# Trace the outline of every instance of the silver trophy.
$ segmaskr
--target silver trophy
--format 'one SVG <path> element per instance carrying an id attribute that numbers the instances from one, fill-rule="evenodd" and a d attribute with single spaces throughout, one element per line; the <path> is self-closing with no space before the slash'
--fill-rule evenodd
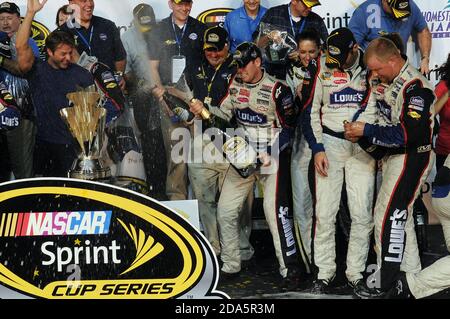
<path id="1" fill-rule="evenodd" d="M 260 31 L 256 41 L 258 44 L 259 39 L 264 36 L 268 36 L 268 41 L 265 47 L 262 48 L 263 53 L 265 61 L 275 64 L 283 64 L 287 62 L 289 54 L 297 49 L 297 44 L 294 38 L 286 29 L 287 28 L 267 23 L 261 22 L 260 27 Z"/>
<path id="2" fill-rule="evenodd" d="M 76 92 L 71 92 L 66 95 L 68 99 L 74 105 L 71 107 L 67 107 L 60 110 L 60 114 L 68 126 L 73 137 L 77 140 L 81 150 L 79 156 L 74 162 L 68 174 L 68 177 L 86 180 L 104 180 L 109 179 L 111 175 L 110 168 L 104 166 L 100 160 L 100 152 L 103 142 L 103 134 L 106 122 L 106 109 L 99 107 L 100 94 L 95 91 L 95 87 L 90 87 L 86 89 L 81 89 Z"/>

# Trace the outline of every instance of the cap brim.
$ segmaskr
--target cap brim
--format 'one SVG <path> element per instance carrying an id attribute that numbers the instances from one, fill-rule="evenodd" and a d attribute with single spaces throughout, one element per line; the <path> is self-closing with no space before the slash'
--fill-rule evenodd
<path id="1" fill-rule="evenodd" d="M 338 56 L 333 56 L 326 52 L 326 60 L 325 64 L 330 68 L 340 68 L 345 63 L 344 56 L 345 55 L 341 54 Z"/>
<path id="2" fill-rule="evenodd" d="M 141 33 L 142 31 L 142 33 L 150 31 L 152 29 L 152 25 L 139 25 L 139 29 Z"/>
<path id="3" fill-rule="evenodd" d="M 306 6 L 309 8 L 313 8 L 313 7 L 321 5 L 322 4 L 318 1 L 312 1 L 306 0 L 302 0 L 302 1 L 305 5 Z"/>
<path id="4" fill-rule="evenodd" d="M 408 10 L 399 10 L 392 8 L 391 8 L 393 12 L 394 17 L 398 19 L 406 18 L 406 17 L 410 16 L 411 12 Z"/>
<path id="5" fill-rule="evenodd" d="M 219 49 L 219 47 L 215 45 L 207 43 L 204 43 L 203 50 L 211 49 L 212 48 L 217 50 L 219 51 L 222 49 Z"/>

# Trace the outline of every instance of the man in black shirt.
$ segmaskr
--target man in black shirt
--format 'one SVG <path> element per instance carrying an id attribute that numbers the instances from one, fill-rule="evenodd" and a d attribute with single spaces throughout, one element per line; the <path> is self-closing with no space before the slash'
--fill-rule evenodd
<path id="1" fill-rule="evenodd" d="M 75 37 L 77 51 L 80 55 L 84 52 L 90 56 L 95 56 L 101 62 L 105 64 L 113 71 L 124 73 L 126 64 L 126 53 L 120 38 L 120 34 L 118 28 L 112 21 L 93 15 L 95 5 L 93 0 L 69 0 L 70 5 L 77 6 L 75 10 L 75 21 L 71 20 L 68 21 L 59 29 L 70 33 Z M 121 81 L 120 86 L 124 87 L 125 82 Z"/>
<path id="2" fill-rule="evenodd" d="M 221 251 L 217 219 L 217 196 L 220 192 L 221 186 L 226 173 L 230 166 L 224 159 L 220 153 L 216 152 L 218 156 L 217 161 L 209 157 L 211 150 L 216 150 L 213 145 L 202 139 L 202 130 L 197 126 L 200 122 L 195 121 L 194 137 L 191 141 L 191 160 L 188 165 L 188 172 L 191 185 L 199 206 L 199 213 L 205 234 L 218 257 Z M 203 48 L 204 58 L 201 62 L 191 67 L 188 73 L 188 83 L 193 92 L 193 97 L 204 102 L 208 106 L 217 106 L 228 93 L 228 87 L 232 77 L 236 74 L 237 68 L 229 51 L 228 44 L 229 40 L 227 31 L 219 26 L 207 29 L 204 36 L 204 44 Z M 253 194 L 250 194 L 247 203 L 243 205 L 243 209 L 240 215 L 240 255 L 242 260 L 251 260 L 254 250 L 249 241 L 251 229 L 251 205 L 253 201 Z"/>
<path id="3" fill-rule="evenodd" d="M 267 23 L 275 26 L 280 27 L 281 31 L 286 31 L 295 38 L 303 31 L 307 29 L 313 29 L 317 31 L 323 43 L 326 43 L 326 39 L 328 38 L 328 31 L 322 18 L 311 10 L 315 6 L 320 5 L 320 2 L 316 0 L 291 0 L 290 4 L 281 5 L 270 8 L 263 17 L 258 28 L 252 37 L 256 39 L 260 31 L 262 23 Z M 266 63 L 266 68 L 268 73 L 275 76 L 280 79 L 285 80 L 287 71 L 287 64 L 276 64 Z M 268 42 L 268 36 L 264 36 L 259 39 L 257 46 L 264 49 Z M 290 59 L 295 60 L 296 56 L 291 54 Z"/>
<path id="4" fill-rule="evenodd" d="M 192 0 L 169 0 L 169 6 L 172 11 L 171 15 L 160 22 L 154 32 L 155 38 L 150 41 L 149 51 L 151 70 L 151 77 L 157 87 L 153 92 L 157 98 L 161 98 L 164 91 L 165 87 L 173 85 L 178 81 L 186 66 L 200 63 L 202 58 L 203 46 L 203 37 L 206 26 L 197 20 L 189 16 L 192 6 Z M 168 174 L 166 182 L 166 193 L 170 200 L 182 200 L 187 198 L 187 167 L 185 162 L 174 162 L 171 156 L 172 147 L 179 141 L 171 141 L 171 132 L 178 127 L 183 126 L 178 119 L 162 102 L 163 112 L 161 119 L 161 124 L 166 152 L 166 156 L 168 163 Z"/>

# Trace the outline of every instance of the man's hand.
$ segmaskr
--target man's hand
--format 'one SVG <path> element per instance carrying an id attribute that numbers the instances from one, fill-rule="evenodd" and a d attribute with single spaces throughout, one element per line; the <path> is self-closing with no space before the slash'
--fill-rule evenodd
<path id="1" fill-rule="evenodd" d="M 27 11 L 31 13 L 35 14 L 41 10 L 44 6 L 46 4 L 47 0 L 28 0 L 27 5 Z"/>
<path id="2" fill-rule="evenodd" d="M 290 53 L 289 52 L 288 59 L 291 61 L 295 62 L 300 60 L 299 53 L 297 50 L 295 50 Z"/>
<path id="3" fill-rule="evenodd" d="M 204 107 L 204 106 L 203 102 L 198 99 L 192 99 L 189 104 L 190 106 L 190 110 L 194 115 L 199 116 L 202 111 Z"/>
<path id="4" fill-rule="evenodd" d="M 349 140 L 353 142 L 355 138 L 357 139 L 363 136 L 364 132 L 365 123 L 363 122 L 358 121 L 354 122 L 350 122 L 344 123 L 344 137 Z"/>
<path id="5" fill-rule="evenodd" d="M 165 92 L 166 91 L 164 87 L 160 86 L 157 86 L 152 89 L 152 93 L 160 102 L 163 101 L 163 95 Z"/>
<path id="6" fill-rule="evenodd" d="M 274 42 L 274 43 L 279 44 L 283 41 L 283 40 L 281 36 L 281 32 L 277 30 L 273 30 L 268 34 L 268 38 Z"/>
<path id="7" fill-rule="evenodd" d="M 327 177 L 327 171 L 329 167 L 329 163 L 325 152 L 319 152 L 314 155 L 314 163 L 316 171 L 322 176 L 325 177 Z"/>
<path id="8" fill-rule="evenodd" d="M 429 57 L 423 57 L 421 61 L 420 68 L 420 72 L 425 75 L 429 73 Z"/>
<path id="9" fill-rule="evenodd" d="M 261 166 L 264 167 L 269 167 L 271 163 L 271 157 L 267 152 L 263 152 L 258 155 L 258 158 L 262 164 Z"/>

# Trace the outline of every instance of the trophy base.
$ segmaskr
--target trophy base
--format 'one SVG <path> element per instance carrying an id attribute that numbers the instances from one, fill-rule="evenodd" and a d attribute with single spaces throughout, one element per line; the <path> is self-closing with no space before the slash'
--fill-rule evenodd
<path id="1" fill-rule="evenodd" d="M 98 159 L 83 158 L 79 158 L 74 161 L 71 169 L 69 170 L 68 175 L 71 178 L 86 180 L 109 180 L 111 177 L 111 172 L 109 167 L 104 167 Z"/>

